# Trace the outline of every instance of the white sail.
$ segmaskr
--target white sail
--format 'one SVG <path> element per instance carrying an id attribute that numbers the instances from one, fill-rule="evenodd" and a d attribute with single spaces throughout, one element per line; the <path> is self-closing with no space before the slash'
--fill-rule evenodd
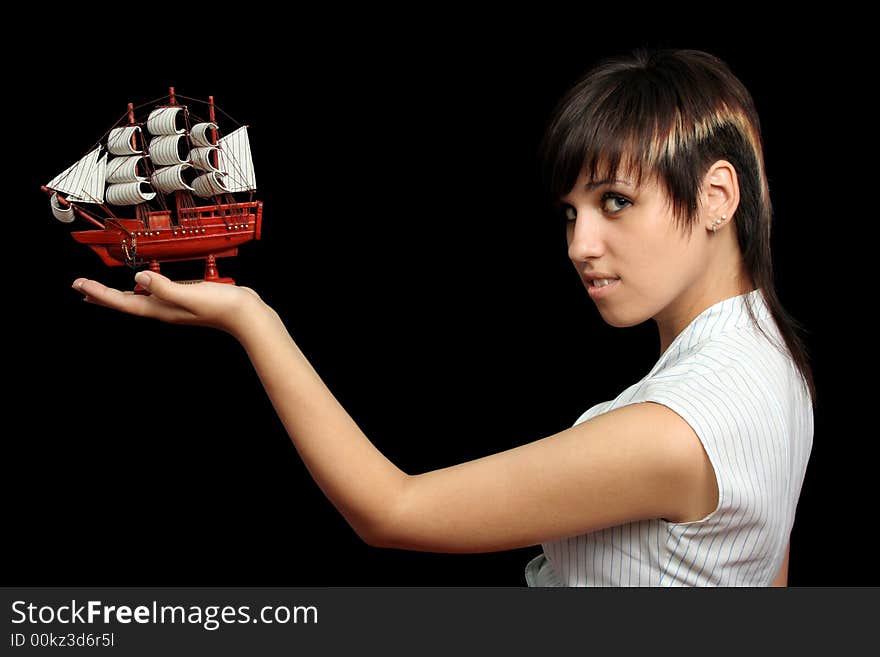
<path id="1" fill-rule="evenodd" d="M 119 156 L 141 154 L 142 150 L 136 148 L 137 140 L 137 135 L 141 134 L 141 128 L 138 126 L 125 126 L 127 127 L 114 128 L 109 132 L 107 142 L 107 147 L 110 154 Z"/>
<path id="2" fill-rule="evenodd" d="M 188 190 L 193 191 L 193 187 L 186 183 L 183 172 L 194 169 L 189 163 L 181 163 L 156 170 L 152 177 L 151 182 L 154 188 L 158 191 L 167 194 L 177 190 Z"/>
<path id="3" fill-rule="evenodd" d="M 228 135 L 220 139 L 218 143 L 220 151 L 220 168 L 227 176 L 226 184 L 230 191 L 235 192 L 252 190 L 256 189 L 254 169 L 246 126 L 242 126 Z"/>
<path id="4" fill-rule="evenodd" d="M 103 203 L 106 172 L 107 155 L 100 153 L 102 147 L 99 146 L 66 170 L 51 180 L 46 186 L 51 189 L 68 195 L 67 200 L 71 201 L 89 203 Z"/>
<path id="5" fill-rule="evenodd" d="M 75 219 L 73 206 L 69 204 L 66 208 L 62 207 L 57 198 L 57 193 L 53 193 L 50 199 L 50 204 L 53 215 L 55 218 L 64 223 L 71 223 Z"/>
<path id="6" fill-rule="evenodd" d="M 107 202 L 114 205 L 135 205 L 153 199 L 157 194 L 150 190 L 149 184 L 145 182 L 130 182 L 128 183 L 114 184 L 108 185 L 106 192 Z"/>
<path id="7" fill-rule="evenodd" d="M 200 147 L 208 147 L 214 145 L 211 139 L 211 130 L 217 130 L 218 128 L 217 124 L 210 122 L 203 122 L 193 125 L 190 131 L 190 137 L 194 145 Z"/>
<path id="8" fill-rule="evenodd" d="M 153 163 L 158 166 L 166 166 L 183 163 L 187 161 L 181 156 L 181 148 L 185 147 L 185 135 L 165 135 L 163 136 L 155 137 L 150 141 L 149 148 L 149 155 Z"/>
<path id="9" fill-rule="evenodd" d="M 193 181 L 192 186 L 195 194 L 202 198 L 210 198 L 215 195 L 232 191 L 224 184 L 228 177 L 215 171 L 199 176 Z"/>
<path id="10" fill-rule="evenodd" d="M 182 123 L 183 115 L 178 114 L 184 110 L 184 106 L 174 106 L 157 108 L 150 113 L 147 122 L 147 130 L 153 135 L 169 135 L 182 134 L 186 131 L 184 127 L 177 127 Z"/>
<path id="11" fill-rule="evenodd" d="M 144 170 L 141 163 L 145 161 L 145 156 L 141 155 L 113 158 L 108 160 L 107 165 L 107 175 L 106 179 L 108 183 L 120 183 L 145 181 L 147 178 L 140 173 Z"/>
<path id="12" fill-rule="evenodd" d="M 211 146 L 212 147 L 205 147 L 193 148 L 189 154 L 189 162 L 195 167 L 204 171 L 220 171 L 213 164 L 212 152 L 216 152 L 219 150 L 215 147 Z"/>

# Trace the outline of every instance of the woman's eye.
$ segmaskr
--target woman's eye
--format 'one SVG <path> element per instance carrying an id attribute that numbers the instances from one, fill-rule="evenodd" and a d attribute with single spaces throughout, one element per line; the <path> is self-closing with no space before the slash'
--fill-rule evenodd
<path id="1" fill-rule="evenodd" d="M 616 213 L 623 209 L 629 202 L 626 198 L 614 193 L 608 192 L 602 196 L 602 204 L 603 208 L 607 209 L 612 213 Z M 622 204 L 617 207 L 605 205 L 607 200 L 613 200 L 616 202 L 622 202 Z"/>
<path id="2" fill-rule="evenodd" d="M 608 192 L 602 196 L 601 201 L 602 209 L 611 214 L 616 214 L 626 207 L 631 201 L 616 193 Z M 574 222 L 577 217 L 577 213 L 574 207 L 567 205 L 563 205 L 562 214 L 566 222 Z M 609 201 L 614 201 L 610 205 Z"/>

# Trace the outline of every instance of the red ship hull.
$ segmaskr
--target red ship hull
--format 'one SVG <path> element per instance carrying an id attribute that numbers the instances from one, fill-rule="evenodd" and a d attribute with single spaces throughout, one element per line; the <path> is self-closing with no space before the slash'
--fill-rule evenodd
<path id="1" fill-rule="evenodd" d="M 96 252 L 107 266 L 136 265 L 143 262 L 157 263 L 236 255 L 238 246 L 247 242 L 260 239 L 262 214 L 262 201 L 246 203 L 237 203 L 181 209 L 177 224 L 171 222 L 170 211 L 150 212 L 146 222 L 136 219 L 107 219 L 104 229 L 72 232 L 73 238 Z"/>

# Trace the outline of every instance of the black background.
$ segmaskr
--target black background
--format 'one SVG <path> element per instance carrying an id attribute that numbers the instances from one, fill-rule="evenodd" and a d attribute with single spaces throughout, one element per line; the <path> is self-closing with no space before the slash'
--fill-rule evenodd
<path id="1" fill-rule="evenodd" d="M 219 107 L 250 128 L 259 198 L 265 202 L 263 240 L 243 245 L 237 258 L 219 260 L 220 273 L 256 289 L 278 313 L 327 385 L 375 445 L 405 472 L 420 473 L 494 453 L 561 431 L 592 405 L 611 398 L 648 372 L 660 353 L 654 322 L 619 330 L 604 324 L 567 258 L 562 224 L 543 203 L 536 149 L 554 103 L 597 59 L 642 45 L 706 49 L 724 59 L 751 91 L 761 116 L 767 169 L 775 211 L 773 242 L 778 291 L 788 311 L 807 327 L 819 397 L 814 447 L 792 537 L 791 585 L 877 584 L 860 537 L 869 525 L 876 434 L 854 394 L 865 353 L 856 331 L 874 306 L 854 268 L 869 263 L 855 256 L 870 202 L 865 171 L 853 158 L 869 149 L 852 103 L 855 53 L 817 28 L 781 43 L 774 33 L 736 32 L 724 37 L 712 29 L 631 32 L 620 23 L 586 24 L 561 18 L 545 26 L 470 29 L 457 21 L 427 37 L 428 21 L 383 34 L 303 21 L 270 31 L 274 16 L 237 26 L 243 36 L 205 46 L 191 35 L 157 46 L 142 29 L 133 48 L 63 38 L 60 31 L 33 30 L 32 49 L 11 60 L 12 108 L 27 107 L 9 134 L 20 156 L 15 182 L 16 212 L 6 223 L 8 404 L 4 449 L 6 579 L 14 585 L 436 585 L 524 585 L 523 567 L 541 546 L 501 553 L 452 555 L 376 549 L 363 544 L 309 476 L 275 414 L 243 350 L 231 337 L 205 329 L 164 325 L 85 304 L 69 285 L 80 275 L 121 287 L 133 285 L 129 269 L 109 269 L 52 217 L 40 187 L 84 153 L 133 102 L 138 105 L 169 91 L 200 98 L 213 94 Z M 188 278 L 201 266 L 184 262 L 163 268 L 171 277 Z"/>

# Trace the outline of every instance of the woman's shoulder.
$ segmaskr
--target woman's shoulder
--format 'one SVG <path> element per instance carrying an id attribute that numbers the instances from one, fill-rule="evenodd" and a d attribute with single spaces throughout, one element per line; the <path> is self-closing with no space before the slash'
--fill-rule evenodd
<path id="1" fill-rule="evenodd" d="M 759 327 L 752 324 L 736 326 L 693 345 L 690 349 L 671 358 L 643 380 L 645 386 L 708 386 L 747 396 L 785 396 L 797 375 L 797 369 L 772 320 L 760 322 Z"/>
<path id="2" fill-rule="evenodd" d="M 792 359 L 780 344 L 781 339 L 772 322 L 761 321 L 763 331 L 752 324 L 737 326 L 695 342 L 687 348 L 664 355 L 647 375 L 621 392 L 613 399 L 595 404 L 578 417 L 576 424 L 620 407 L 635 403 L 650 401 L 668 406 L 694 423 L 699 422 L 706 431 L 720 431 L 719 423 L 723 420 L 734 437 L 749 427 L 764 433 L 770 424 L 783 432 L 811 422 L 811 404 L 805 386 Z"/>
<path id="3" fill-rule="evenodd" d="M 740 444 L 754 440 L 756 444 L 778 443 L 780 449 L 788 449 L 791 440 L 808 444 L 812 435 L 812 409 L 806 387 L 791 357 L 774 343 L 775 331 L 764 325 L 768 338 L 755 326 L 743 327 L 714 336 L 666 367 L 661 368 L 644 379 L 630 394 L 626 403 L 652 401 L 669 406 L 698 428 L 698 434 L 718 445 Z"/>

